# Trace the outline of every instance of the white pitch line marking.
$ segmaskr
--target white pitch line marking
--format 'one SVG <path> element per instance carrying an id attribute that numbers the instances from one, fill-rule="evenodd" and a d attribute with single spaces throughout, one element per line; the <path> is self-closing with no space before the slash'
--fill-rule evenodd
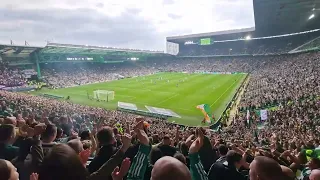
<path id="1" fill-rule="evenodd" d="M 157 105 L 162 104 L 162 103 L 167 101 L 179 95 L 180 94 L 176 94 L 172 96 L 171 96 L 168 98 L 158 103 L 157 104 Z"/>
<path id="2" fill-rule="evenodd" d="M 213 105 L 226 93 L 237 81 L 233 82 L 224 92 L 224 93 L 219 96 L 216 100 L 217 101 L 215 101 L 209 106 L 212 107 L 212 105 Z"/>

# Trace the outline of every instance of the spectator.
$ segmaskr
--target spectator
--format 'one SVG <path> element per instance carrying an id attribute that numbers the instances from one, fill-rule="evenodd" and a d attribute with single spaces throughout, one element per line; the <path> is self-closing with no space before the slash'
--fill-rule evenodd
<path id="1" fill-rule="evenodd" d="M 46 127 L 45 131 L 43 132 L 41 136 L 42 138 L 42 146 L 44 153 L 44 155 L 48 154 L 52 148 L 52 147 L 56 145 L 57 144 L 53 141 L 56 139 L 57 131 L 57 127 L 54 125 L 50 124 L 49 123 Z"/>
<path id="2" fill-rule="evenodd" d="M 165 136 L 164 136 L 162 144 L 157 147 L 161 150 L 161 151 L 164 157 L 165 156 L 169 156 L 173 157 L 176 152 L 176 149 L 175 148 L 171 146 L 171 140 L 169 136 L 167 135 Z"/>
<path id="3" fill-rule="evenodd" d="M 1 179 L 8 180 L 19 180 L 19 173 L 18 173 L 16 168 L 15 168 L 11 162 L 6 160 L 0 159 L 0 175 Z"/>
<path id="4" fill-rule="evenodd" d="M 14 126 L 10 125 L 1 125 L 0 128 L 0 159 L 3 159 L 11 161 L 12 160 L 19 155 L 19 147 L 12 146 L 13 142 L 14 143 L 16 136 L 16 134 Z"/>
<path id="5" fill-rule="evenodd" d="M 98 170 L 104 163 L 104 162 L 108 161 L 113 154 L 117 151 L 117 147 L 116 149 L 115 144 L 116 141 L 114 136 L 113 129 L 109 127 L 103 127 L 97 134 L 97 138 L 99 146 L 99 148 L 98 152 L 96 156 L 90 164 L 88 168 L 89 172 L 92 173 Z"/>
<path id="6" fill-rule="evenodd" d="M 210 180 L 219 179 L 231 180 L 232 179 L 237 179 L 241 180 L 241 179 L 245 180 L 245 177 L 241 174 L 240 174 L 238 170 L 242 167 L 244 159 L 243 159 L 242 155 L 232 150 L 226 154 L 226 161 L 224 162 L 217 162 L 213 164 L 211 168 L 210 167 L 209 175 L 208 175 Z"/>
<path id="7" fill-rule="evenodd" d="M 313 170 L 311 173 L 310 177 L 308 178 L 311 180 L 320 180 L 320 170 Z"/>
<path id="8" fill-rule="evenodd" d="M 227 146 L 224 145 L 224 144 L 220 144 L 222 145 L 219 145 L 218 150 L 219 160 L 218 158 L 216 162 L 223 163 L 226 161 L 226 156 L 228 152 L 228 150 Z"/>
<path id="9" fill-rule="evenodd" d="M 152 173 L 152 179 L 155 180 L 160 180 L 164 179 L 171 180 L 191 180 L 191 175 L 187 167 L 180 161 L 179 160 L 172 157 L 167 156 L 160 159 L 155 163 Z"/>
<path id="10" fill-rule="evenodd" d="M 284 179 L 284 175 L 280 166 L 277 162 L 272 159 L 265 157 L 261 157 L 256 157 L 254 161 L 250 164 L 250 179 L 255 180 L 263 179 L 264 180 L 280 180 Z"/>

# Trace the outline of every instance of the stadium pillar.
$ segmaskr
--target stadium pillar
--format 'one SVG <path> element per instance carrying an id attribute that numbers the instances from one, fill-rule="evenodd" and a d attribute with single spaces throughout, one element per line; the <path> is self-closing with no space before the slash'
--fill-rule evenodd
<path id="1" fill-rule="evenodd" d="M 39 80 L 41 77 L 41 72 L 40 68 L 39 61 L 38 53 L 35 53 L 36 64 L 37 68 L 37 73 Z"/>

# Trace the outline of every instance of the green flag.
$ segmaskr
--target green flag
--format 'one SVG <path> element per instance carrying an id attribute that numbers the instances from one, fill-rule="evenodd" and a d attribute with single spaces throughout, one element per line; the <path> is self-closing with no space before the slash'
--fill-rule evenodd
<path id="1" fill-rule="evenodd" d="M 211 123 L 211 113 L 210 106 L 207 104 L 202 104 L 195 107 L 200 110 L 201 110 L 204 115 L 205 120 L 207 123 Z"/>

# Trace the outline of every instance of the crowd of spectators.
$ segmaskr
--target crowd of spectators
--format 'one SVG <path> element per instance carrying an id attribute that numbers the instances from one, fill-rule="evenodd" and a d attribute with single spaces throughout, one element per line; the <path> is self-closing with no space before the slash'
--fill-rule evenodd
<path id="1" fill-rule="evenodd" d="M 27 81 L 26 80 L 26 79 L 20 71 L 9 68 L 5 62 L 0 61 L 0 85 L 8 87 L 19 86 L 25 85 Z"/>
<path id="2" fill-rule="evenodd" d="M 315 32 L 295 35 L 289 36 L 284 36 L 268 38 L 256 39 L 247 39 L 227 41 L 222 42 L 216 41 L 213 36 L 212 40 L 216 42 L 214 42 L 210 45 L 200 45 L 194 42 L 190 44 L 180 44 L 179 49 L 179 56 L 213 56 L 236 55 L 257 55 L 280 54 L 285 54 L 314 39 L 320 35 L 319 31 Z M 311 43 L 310 46 L 315 46 L 318 44 Z"/>
<path id="3" fill-rule="evenodd" d="M 155 71 L 143 67 L 124 65 L 120 63 L 115 66 L 109 64 L 87 63 L 67 63 L 63 64 L 59 63 L 52 66 L 52 64 L 48 67 L 43 67 L 43 75 L 50 85 L 54 88 L 59 88 L 68 87 L 87 84 L 103 82 L 119 79 L 121 78 L 146 75 L 153 73 Z"/>
<path id="4" fill-rule="evenodd" d="M 105 69 L 110 74 L 119 74 L 127 77 L 148 74 L 159 71 L 183 71 L 192 72 L 203 71 L 226 72 L 250 72 L 249 84 L 243 95 L 239 108 L 239 113 L 231 126 L 214 133 L 211 129 L 178 126 L 159 119 L 138 116 L 122 112 L 75 104 L 71 102 L 54 100 L 28 94 L 0 91 L 0 124 L 0 168 L 0 178 L 8 180 L 25 179 L 39 180 L 108 179 L 138 179 L 169 180 L 173 179 L 214 180 L 242 179 L 259 180 L 316 180 L 320 179 L 320 135 L 319 94 L 320 52 L 293 55 L 251 57 L 217 58 L 188 58 L 163 61 L 137 62 L 120 68 L 116 66 L 98 70 L 88 66 L 89 70 L 77 68 L 78 72 L 73 73 L 69 67 L 55 69 L 55 82 L 65 81 L 71 84 L 61 84 L 62 87 L 76 84 L 75 79 L 69 80 L 72 76 L 104 73 Z M 261 109 L 269 109 L 268 124 L 262 129 L 258 128 L 259 117 L 254 111 Z M 84 82 L 89 83 L 96 81 L 112 80 L 99 75 L 97 79 L 93 75 Z M 250 112 L 251 123 L 247 123 L 247 112 Z M 48 79 L 53 73 L 46 70 Z"/>

